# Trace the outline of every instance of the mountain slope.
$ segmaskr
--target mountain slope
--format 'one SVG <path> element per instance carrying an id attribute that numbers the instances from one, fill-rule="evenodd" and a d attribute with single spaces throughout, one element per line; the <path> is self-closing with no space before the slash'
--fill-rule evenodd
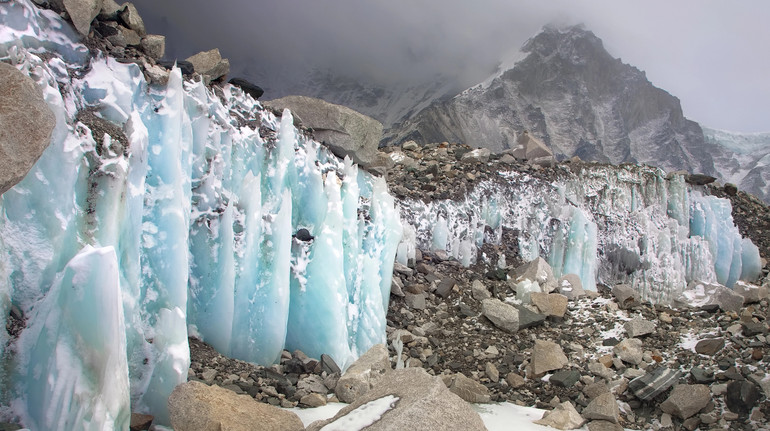
<path id="1" fill-rule="evenodd" d="M 770 202 L 770 133 L 739 133 L 703 128 L 705 138 L 707 142 L 718 145 L 721 151 L 714 155 L 714 160 L 717 170 L 724 181 L 736 184 L 740 189 Z"/>
<path id="2" fill-rule="evenodd" d="M 387 132 L 385 142 L 396 143 L 411 139 L 426 142 L 454 141 L 498 151 L 513 147 L 519 135 L 526 129 L 550 146 L 558 157 L 565 158 L 577 155 L 583 159 L 620 163 L 625 162 L 646 163 L 670 170 L 682 169 L 712 175 L 716 172 L 711 154 L 718 152 L 717 145 L 705 140 L 700 126 L 684 117 L 679 100 L 665 91 L 653 86 L 643 72 L 611 56 L 594 34 L 579 26 L 562 30 L 550 26 L 524 44 L 522 51 L 528 55 L 512 68 L 493 79 L 488 85 L 477 85 L 447 101 L 437 103 Z"/>

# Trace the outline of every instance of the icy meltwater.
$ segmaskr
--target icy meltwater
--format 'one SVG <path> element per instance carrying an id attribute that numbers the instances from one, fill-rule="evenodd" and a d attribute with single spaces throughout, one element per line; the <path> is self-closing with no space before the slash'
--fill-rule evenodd
<path id="1" fill-rule="evenodd" d="M 184 82 L 178 68 L 172 71 L 167 86 L 149 86 L 138 66 L 103 58 L 90 61 L 76 34 L 52 12 L 39 10 L 24 0 L 0 4 L 0 57 L 36 80 L 58 121 L 49 147 L 25 179 L 0 197 L 0 323 L 4 324 L 12 303 L 23 312 L 28 324 L 17 340 L 0 339 L 3 361 L 0 374 L 3 415 L 17 415 L 32 429 L 127 429 L 131 410 L 152 413 L 158 422 L 167 423 L 166 399 L 175 386 L 186 380 L 190 360 L 187 338 L 191 330 L 226 355 L 263 364 L 275 363 L 283 349 L 299 349 L 316 358 L 326 352 L 343 368 L 376 343 L 385 342 L 385 321 L 394 257 L 402 233 L 398 213 L 383 181 L 332 155 L 325 147 L 296 131 L 290 111 L 277 118 L 235 87 L 227 86 L 217 95 L 200 83 Z M 96 114 L 89 123 L 108 122 L 122 129 L 120 136 L 100 135 L 78 119 L 85 110 Z M 303 227 L 314 237 L 307 242 L 293 237 Z"/>

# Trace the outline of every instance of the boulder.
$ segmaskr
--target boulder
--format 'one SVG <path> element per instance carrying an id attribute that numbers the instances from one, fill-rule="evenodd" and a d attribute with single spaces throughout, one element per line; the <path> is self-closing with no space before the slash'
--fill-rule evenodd
<path id="1" fill-rule="evenodd" d="M 152 415 L 143 414 L 139 413 L 132 413 L 131 415 L 129 429 L 131 431 L 141 431 L 149 429 L 154 419 Z"/>
<path id="2" fill-rule="evenodd" d="M 761 302 L 761 300 L 770 298 L 770 292 L 767 285 L 759 286 L 744 282 L 739 280 L 734 285 L 732 289 L 736 293 L 744 297 L 744 305 Z"/>
<path id="3" fill-rule="evenodd" d="M 136 32 L 141 36 L 145 36 L 146 32 L 144 23 L 136 8 L 132 3 L 128 2 L 123 5 L 122 9 L 119 13 L 119 16 L 122 21 L 127 27 Z"/>
<path id="4" fill-rule="evenodd" d="M 708 175 L 702 174 L 687 174 L 684 178 L 687 183 L 693 185 L 705 185 L 715 182 L 716 178 Z"/>
<path id="5" fill-rule="evenodd" d="M 681 375 L 680 371 L 674 370 L 664 367 L 660 367 L 647 373 L 643 376 L 635 378 L 629 382 L 628 387 L 639 400 L 649 400 L 662 393 L 675 384 Z"/>
<path id="6" fill-rule="evenodd" d="M 466 163 L 478 163 L 476 162 L 484 163 L 488 162 L 491 155 L 491 150 L 484 148 L 480 148 L 468 152 L 462 155 L 460 161 Z"/>
<path id="7" fill-rule="evenodd" d="M 506 332 L 513 333 L 517 332 L 519 328 L 519 321 L 518 310 L 513 306 L 505 303 L 495 298 L 490 298 L 482 300 L 482 314 L 496 326 Z"/>
<path id="8" fill-rule="evenodd" d="M 52 132 L 56 124 L 56 118 L 44 99 L 41 90 L 32 79 L 9 64 L 0 62 L 0 194 L 4 193 L 24 178 L 49 144 Z"/>
<path id="9" fill-rule="evenodd" d="M 491 294 L 486 287 L 482 282 L 478 280 L 474 280 L 472 283 L 471 288 L 472 297 L 478 301 L 483 301 L 483 300 L 491 297 Z"/>
<path id="10" fill-rule="evenodd" d="M 260 87 L 258 85 L 254 84 L 247 80 L 242 78 L 233 78 L 228 81 L 231 85 L 237 86 L 242 89 L 245 93 L 249 95 L 256 100 L 257 100 L 264 94 L 264 90 Z"/>
<path id="11" fill-rule="evenodd" d="M 54 0 L 54 4 L 64 9 L 70 17 L 70 19 L 76 29 L 81 35 L 86 36 L 89 34 L 92 21 L 101 11 L 103 4 L 103 0 Z"/>
<path id="12" fill-rule="evenodd" d="M 749 381 L 733 381 L 728 384 L 725 399 L 727 407 L 732 412 L 745 415 L 751 412 L 761 398 L 760 387 Z"/>
<path id="13" fill-rule="evenodd" d="M 229 73 L 230 65 L 228 60 L 222 58 L 218 47 L 211 50 L 198 53 L 186 59 L 186 60 L 192 64 L 195 72 L 204 76 L 204 81 L 213 81 Z"/>
<path id="14" fill-rule="evenodd" d="M 120 25 L 119 25 L 113 30 L 115 32 L 105 37 L 109 42 L 115 46 L 121 47 L 134 46 L 139 46 L 142 40 L 138 33 L 132 30 Z"/>
<path id="15" fill-rule="evenodd" d="M 467 377 L 463 373 L 458 373 L 453 375 L 443 375 L 442 378 L 443 383 L 448 387 L 450 391 L 466 401 L 472 403 L 490 403 L 490 395 L 487 387 Z"/>
<path id="16" fill-rule="evenodd" d="M 694 385 L 679 385 L 675 386 L 668 398 L 660 405 L 661 410 L 672 415 L 684 420 L 696 414 L 708 404 L 711 400 L 711 394 L 708 385 L 696 384 Z"/>
<path id="17" fill-rule="evenodd" d="M 533 305 L 537 307 L 539 311 L 547 316 L 563 318 L 567 310 L 568 298 L 562 294 L 554 293 L 547 293 L 533 292 L 530 297 Z"/>
<path id="18" fill-rule="evenodd" d="M 564 370 L 555 372 L 550 378 L 549 382 L 555 386 L 564 387 L 571 387 L 578 382 L 581 376 L 580 372 L 573 370 Z"/>
<path id="19" fill-rule="evenodd" d="M 549 341 L 536 339 L 534 346 L 530 364 L 534 377 L 542 376 L 549 371 L 560 369 L 567 365 L 568 360 L 561 347 L 556 343 Z"/>
<path id="20" fill-rule="evenodd" d="M 709 356 L 713 356 L 722 349 L 725 345 L 725 339 L 721 337 L 716 338 L 709 338 L 701 340 L 697 342 L 694 348 L 696 352 L 700 354 Z"/>
<path id="21" fill-rule="evenodd" d="M 575 274 L 564 274 L 557 282 L 557 288 L 559 293 L 566 296 L 570 301 L 585 296 L 585 290 L 583 289 L 582 282 L 579 276 Z"/>
<path id="22" fill-rule="evenodd" d="M 739 312 L 743 307 L 744 297 L 730 289 L 722 285 L 697 281 L 693 281 L 688 284 L 686 289 L 674 299 L 674 306 L 683 306 L 697 308 L 713 308 L 717 307 L 724 311 L 730 311 Z"/>
<path id="23" fill-rule="evenodd" d="M 147 56 L 155 60 L 161 59 L 165 54 L 165 36 L 159 35 L 145 35 L 141 40 L 140 45 Z"/>
<path id="24" fill-rule="evenodd" d="M 643 344 L 641 340 L 634 338 L 629 338 L 623 340 L 612 348 L 615 355 L 623 361 L 631 364 L 638 365 L 642 362 L 643 355 L 642 344 Z"/>
<path id="25" fill-rule="evenodd" d="M 515 158 L 526 160 L 531 160 L 544 158 L 548 159 L 553 158 L 553 153 L 544 143 L 532 136 L 525 130 L 517 141 L 517 147 L 512 154 Z"/>
<path id="26" fill-rule="evenodd" d="M 336 155 L 341 158 L 349 157 L 356 163 L 368 171 L 383 175 L 393 164 L 392 160 L 386 155 L 377 151 L 383 130 L 382 124 L 371 118 L 344 106 L 332 104 L 322 100 L 303 96 L 288 96 L 283 98 L 265 102 L 270 106 L 281 111 L 288 108 L 297 119 L 306 127 L 313 129 L 313 134 L 317 140 L 321 141 Z"/>
<path id="27" fill-rule="evenodd" d="M 260 430 L 304 430 L 303 424 L 297 415 L 292 412 L 259 402 L 247 395 L 238 395 L 231 391 L 217 386 L 208 386 L 202 382 L 191 381 L 177 386 L 169 397 L 168 404 L 171 426 L 177 431 L 215 431 L 227 429 L 233 431 L 253 429 L 254 424 L 259 424 Z"/>
<path id="28" fill-rule="evenodd" d="M 335 389 L 335 393 L 340 401 L 347 403 L 351 403 L 359 397 L 367 392 L 386 372 L 390 371 L 390 362 L 387 348 L 382 344 L 376 344 L 350 366 L 347 370 L 340 378 Z"/>
<path id="29" fill-rule="evenodd" d="M 656 328 L 655 323 L 647 320 L 640 317 L 637 317 L 625 323 L 623 326 L 625 330 L 629 337 L 637 337 L 646 335 L 654 333 Z"/>
<path id="30" fill-rule="evenodd" d="M 585 408 L 582 413 L 582 415 L 585 419 L 592 420 L 599 420 L 608 421 L 614 423 L 618 423 L 620 414 L 618 406 L 614 396 L 608 392 L 596 396 Z"/>
<path id="31" fill-rule="evenodd" d="M 353 403 L 339 411 L 332 419 L 314 422 L 308 427 L 308 431 L 317 431 L 327 426 L 331 429 L 351 429 L 354 423 L 370 423 L 364 428 L 368 431 L 378 431 L 404 429 L 418 429 L 427 431 L 458 430 L 482 431 L 486 429 L 479 415 L 464 401 L 448 389 L 438 377 L 430 376 L 423 368 L 408 368 L 388 373 L 369 391 Z"/>
<path id="32" fill-rule="evenodd" d="M 118 19 L 119 12 L 123 10 L 123 6 L 118 4 L 113 0 L 103 0 L 101 9 L 98 15 L 99 20 L 105 21 L 107 20 L 114 21 Z"/>
<path id="33" fill-rule="evenodd" d="M 618 305 L 621 309 L 625 309 L 630 307 L 639 302 L 639 296 L 636 290 L 630 286 L 625 284 L 618 284 L 612 288 L 612 294 L 616 299 Z"/>
<path id="34" fill-rule="evenodd" d="M 552 411 L 546 411 L 541 419 L 533 421 L 535 424 L 547 426 L 558 429 L 564 430 L 568 430 L 580 428 L 585 422 L 582 416 L 577 411 L 570 401 L 566 401 L 556 406 Z"/>
<path id="35" fill-rule="evenodd" d="M 515 269 L 512 274 L 512 277 L 516 283 L 523 280 L 529 280 L 538 283 L 542 290 L 542 291 L 547 293 L 553 291 L 557 287 L 552 268 L 541 256 L 532 261 L 523 264 Z"/>
<path id="36" fill-rule="evenodd" d="M 541 314 L 531 310 L 528 306 L 522 305 L 514 305 L 518 311 L 518 326 L 519 330 L 537 326 L 544 323 L 547 317 L 545 314 Z"/>

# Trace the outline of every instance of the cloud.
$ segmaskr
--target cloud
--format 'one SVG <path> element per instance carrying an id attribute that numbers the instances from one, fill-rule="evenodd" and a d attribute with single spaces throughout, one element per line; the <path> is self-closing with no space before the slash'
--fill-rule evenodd
<path id="1" fill-rule="evenodd" d="M 167 35 L 168 54 L 184 58 L 198 51 L 218 47 L 233 65 L 233 72 L 260 81 L 285 86 L 312 68 L 331 68 L 335 73 L 364 78 L 387 85 L 410 85 L 428 80 L 437 74 L 455 77 L 461 86 L 470 86 L 487 78 L 499 61 L 515 52 L 546 23 L 574 24 L 583 23 L 603 40 L 611 54 L 647 72 L 648 79 L 681 99 L 687 116 L 712 127 L 749 131 L 770 130 L 770 81 L 765 78 L 770 67 L 770 28 L 764 21 L 770 14 L 770 2 L 758 0 L 737 2 L 684 0 L 673 2 L 660 0 L 635 2 L 573 0 L 531 1 L 481 0 L 476 2 L 420 0 L 362 1 L 358 0 L 282 1 L 135 0 L 150 31 Z"/>

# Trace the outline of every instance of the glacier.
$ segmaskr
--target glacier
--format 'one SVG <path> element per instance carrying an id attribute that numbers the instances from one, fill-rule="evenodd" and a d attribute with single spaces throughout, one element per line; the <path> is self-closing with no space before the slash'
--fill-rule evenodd
<path id="1" fill-rule="evenodd" d="M 593 163 L 575 163 L 556 166 L 557 181 L 553 182 L 525 172 L 501 170 L 491 179 L 480 182 L 464 200 L 437 200 L 428 202 L 409 199 L 400 202 L 405 235 L 398 249 L 397 260 L 402 263 L 414 258 L 415 248 L 444 251 L 466 266 L 479 262 L 493 268 L 498 264 L 480 251 L 485 243 L 501 245 L 504 229 L 512 229 L 517 240 L 519 255 L 527 262 L 543 256 L 551 266 L 556 278 L 568 274 L 577 274 L 587 290 L 597 290 L 597 282 L 609 286 L 625 282 L 635 288 L 643 299 L 656 303 L 669 304 L 684 290 L 690 281 L 716 282 L 731 287 L 738 279 L 753 281 L 760 275 L 762 266 L 758 249 L 748 238 L 742 238 L 732 219 L 730 200 L 707 195 L 687 184 L 682 174 L 667 174 L 658 168 L 634 165 L 611 166 Z"/>
<path id="2" fill-rule="evenodd" d="M 226 355 L 260 364 L 276 363 L 283 349 L 299 349 L 316 358 L 326 352 L 343 368 L 374 344 L 385 342 L 385 321 L 396 249 L 402 236 L 399 213 L 383 179 L 358 169 L 349 159 L 339 160 L 323 146 L 295 128 L 289 110 L 277 116 L 230 84 L 215 90 L 184 79 L 175 67 L 166 86 L 148 85 L 139 66 L 99 56 L 93 59 L 74 31 L 55 14 L 22 1 L 0 4 L 0 58 L 35 79 L 57 119 L 51 144 L 24 180 L 0 197 L 0 323 L 5 324 L 12 306 L 20 309 L 27 324 L 16 340 L 3 333 L 0 401 L 4 416 L 17 418 L 33 429 L 127 429 L 132 410 L 154 414 L 157 423 L 168 423 L 166 399 L 176 385 L 186 380 L 190 360 L 187 336 L 194 333 Z M 297 239 L 295 232 L 305 228 L 313 239 Z"/>

